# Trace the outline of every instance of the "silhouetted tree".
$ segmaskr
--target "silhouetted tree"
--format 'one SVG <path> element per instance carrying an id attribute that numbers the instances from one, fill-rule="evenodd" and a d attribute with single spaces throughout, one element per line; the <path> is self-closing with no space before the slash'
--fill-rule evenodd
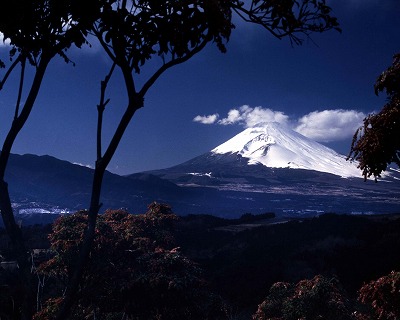
<path id="1" fill-rule="evenodd" d="M 375 84 L 375 93 L 386 91 L 389 100 L 379 113 L 370 115 L 365 118 L 363 126 L 357 130 L 353 138 L 349 158 L 359 161 L 359 166 L 365 179 L 371 176 L 379 177 L 382 172 L 386 170 L 388 164 L 393 163 L 400 165 L 400 89 L 400 54 L 396 54 L 393 60 L 393 64 L 379 76 Z"/>
<path id="2" fill-rule="evenodd" d="M 12 123 L 1 149 L 0 158 L 0 208 L 3 221 L 14 248 L 15 258 L 18 262 L 21 272 L 21 283 L 25 285 L 27 291 L 23 293 L 25 304 L 22 311 L 22 318 L 30 319 L 32 312 L 32 293 L 29 289 L 30 275 L 29 254 L 23 244 L 21 232 L 15 222 L 7 183 L 4 179 L 10 153 L 16 137 L 25 124 L 31 112 L 38 94 L 47 68 L 50 62 L 56 55 L 60 55 L 65 61 L 70 62 L 65 52 L 70 46 L 75 45 L 81 47 L 86 41 L 87 30 L 93 23 L 93 19 L 99 10 L 99 0 L 90 0 L 83 8 L 77 0 L 67 0 L 63 1 L 53 0 L 24 0 L 22 1 L 6 1 L 2 3 L 0 15 L 0 31 L 3 35 L 3 40 L 9 42 L 11 64 L 0 81 L 0 90 L 4 87 L 11 73 L 16 70 L 17 65 L 21 65 L 20 81 L 14 116 Z M 33 79 L 26 97 L 22 97 L 23 88 L 25 77 L 25 69 L 27 63 L 33 67 L 34 73 Z M 5 63 L 0 60 L 0 67 L 5 67 Z M 21 101 L 25 101 L 22 105 Z"/>
<path id="3" fill-rule="evenodd" d="M 98 217 L 96 228 L 96 235 L 90 257 L 83 275 L 83 281 L 77 294 L 77 302 L 72 309 L 70 319 L 82 319 L 95 317 L 99 319 L 141 319 L 145 320 L 158 319 L 197 319 L 201 320 L 226 318 L 224 305 L 221 299 L 209 292 L 204 285 L 199 268 L 192 262 L 180 253 L 174 242 L 172 231 L 173 222 L 178 219 L 167 205 L 153 203 L 146 214 L 132 215 L 122 210 L 108 211 Z M 62 217 L 54 224 L 53 231 L 50 235 L 51 246 L 56 254 L 53 258 L 41 266 L 39 272 L 49 280 L 54 279 L 59 283 L 57 293 L 52 292 L 50 299 L 45 302 L 44 307 L 35 317 L 35 319 L 50 319 L 58 309 L 69 273 L 73 270 L 80 244 L 82 240 L 87 219 L 85 212 L 81 212 Z"/>

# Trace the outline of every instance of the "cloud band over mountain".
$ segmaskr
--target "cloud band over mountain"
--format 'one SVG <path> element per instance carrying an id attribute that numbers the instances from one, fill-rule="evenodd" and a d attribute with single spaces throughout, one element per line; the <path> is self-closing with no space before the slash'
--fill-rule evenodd
<path id="1" fill-rule="evenodd" d="M 303 135 L 317 141 L 322 142 L 340 141 L 352 136 L 355 132 L 357 128 L 361 126 L 363 120 L 366 116 L 364 113 L 353 110 L 344 110 L 340 109 L 338 110 L 334 110 L 314 111 L 298 119 L 298 125 L 293 129 Z"/>
<path id="2" fill-rule="evenodd" d="M 301 134 L 316 141 L 323 142 L 327 142 L 340 141 L 348 138 L 352 136 L 357 128 L 361 126 L 366 114 L 355 110 L 333 109 L 329 109 L 321 111 L 314 111 L 295 120 L 291 119 L 283 112 L 261 107 L 262 106 L 252 107 L 245 105 L 229 110 L 227 116 L 221 119 L 218 113 L 202 116 L 198 115 L 192 121 L 204 124 L 232 125 L 237 124 L 247 128 L 262 122 L 276 122 L 288 125 Z"/>

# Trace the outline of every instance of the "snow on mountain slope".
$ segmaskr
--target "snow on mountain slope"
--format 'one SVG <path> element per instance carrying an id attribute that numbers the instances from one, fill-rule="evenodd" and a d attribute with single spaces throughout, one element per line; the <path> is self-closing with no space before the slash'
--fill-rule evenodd
<path id="1" fill-rule="evenodd" d="M 330 173 L 344 177 L 361 177 L 360 169 L 357 168 L 357 164 L 346 161 L 346 158 L 333 150 L 318 143 L 300 134 L 281 124 L 273 122 L 274 123 L 262 123 L 250 128 L 246 129 L 231 139 L 215 148 L 211 152 L 215 154 L 238 154 L 248 159 L 248 165 L 257 164 L 262 164 L 268 167 L 279 168 L 288 168 L 313 170 Z"/>

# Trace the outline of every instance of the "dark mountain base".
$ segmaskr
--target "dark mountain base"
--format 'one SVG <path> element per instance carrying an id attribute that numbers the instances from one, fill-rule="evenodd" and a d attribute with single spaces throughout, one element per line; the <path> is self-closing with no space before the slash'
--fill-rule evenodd
<path id="1" fill-rule="evenodd" d="M 148 205 L 154 201 L 170 204 L 176 214 L 182 215 L 195 214 L 210 214 L 227 218 L 236 218 L 245 213 L 259 214 L 266 212 L 274 212 L 279 216 L 312 216 L 330 212 L 363 214 L 400 212 L 400 182 L 393 178 L 377 183 L 356 178 L 346 179 L 330 174 L 309 170 L 268 168 L 261 165 L 247 165 L 244 159 L 236 155 L 221 155 L 217 157 L 205 154 L 179 166 L 147 173 L 140 173 L 124 177 L 106 172 L 102 192 L 102 210 L 124 208 L 133 213 L 144 213 Z M 87 209 L 89 204 L 93 170 L 48 156 L 22 155 L 12 155 L 6 177 L 16 214 L 25 214 L 74 212 L 81 209 Z"/>
<path id="2" fill-rule="evenodd" d="M 314 216 L 318 214 L 331 212 L 363 214 L 372 213 L 393 213 L 400 212 L 400 183 L 393 177 L 389 177 L 376 183 L 370 180 L 365 182 L 360 178 L 342 178 L 332 174 L 309 170 L 281 168 L 268 168 L 262 165 L 247 165 L 247 160 L 237 155 L 217 155 L 205 154 L 185 163 L 168 169 L 152 171 L 149 173 L 174 183 L 187 190 L 186 198 L 180 198 L 178 202 L 170 202 L 174 207 L 175 211 L 181 214 L 199 214 L 206 213 L 229 218 L 237 217 L 246 212 L 259 213 L 274 211 L 277 215 L 292 216 Z"/>

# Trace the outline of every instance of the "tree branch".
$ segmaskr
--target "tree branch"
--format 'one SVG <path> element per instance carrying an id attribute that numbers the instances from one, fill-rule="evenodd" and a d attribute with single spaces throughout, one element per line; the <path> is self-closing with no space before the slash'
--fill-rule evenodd
<path id="1" fill-rule="evenodd" d="M 250 8 L 246 9 L 243 2 L 236 2 L 232 4 L 232 10 L 241 18 L 247 22 L 258 24 L 266 29 L 276 38 L 281 39 L 285 37 L 289 37 L 291 43 L 298 45 L 302 44 L 304 40 L 295 34 L 302 34 L 309 38 L 311 33 L 316 32 L 323 32 L 331 29 L 335 29 L 340 32 L 340 29 L 336 19 L 329 16 L 330 9 L 323 1 L 303 0 L 300 5 L 298 1 L 292 1 L 292 7 L 279 9 L 283 11 L 277 14 L 270 4 L 266 5 L 264 1 L 251 0 Z"/>
<path id="2" fill-rule="evenodd" d="M 25 72 L 26 61 L 26 57 L 22 57 L 24 58 L 21 58 L 21 71 L 19 87 L 18 96 L 16 104 L 14 119 L 15 120 L 18 118 L 19 114 L 19 108 L 21 100 L 22 95 L 23 87 Z"/>
<path id="3" fill-rule="evenodd" d="M 50 61 L 53 56 L 51 54 L 47 54 L 43 53 L 42 55 L 46 55 L 41 60 L 36 72 L 32 85 L 23 108 L 17 119 L 13 120 L 12 126 L 7 135 L 2 147 L 0 155 L 0 180 L 4 180 L 4 175 L 8 160 L 11 149 L 16 137 L 28 118 L 32 109 L 40 88 L 45 72 Z"/>
<path id="4" fill-rule="evenodd" d="M 270 27 L 265 23 L 263 23 L 262 18 L 258 17 L 253 13 L 255 9 L 248 10 L 240 6 L 234 6 L 232 9 L 238 14 L 240 18 L 241 18 L 246 22 L 258 24 L 265 28 L 268 31 L 275 37 L 280 40 L 285 36 L 288 34 L 281 34 L 276 32 Z"/>
<path id="5" fill-rule="evenodd" d="M 104 154 L 102 160 L 102 165 L 107 167 L 113 156 L 121 140 L 123 135 L 131 120 L 136 111 L 142 107 L 143 107 L 143 96 L 139 94 L 134 91 L 134 83 L 130 68 L 127 67 L 122 69 L 126 85 L 128 92 L 128 96 L 129 100 L 128 105 L 112 138 L 107 149 Z"/>
<path id="6" fill-rule="evenodd" d="M 90 207 L 88 213 L 88 219 L 87 226 L 81 246 L 75 269 L 70 279 L 62 305 L 55 319 L 60 320 L 67 319 L 70 313 L 76 294 L 79 289 L 79 285 L 94 241 L 95 235 L 97 217 L 101 206 L 100 199 L 102 184 L 105 171 L 113 156 L 121 140 L 124 133 L 134 114 L 143 104 L 136 94 L 129 94 L 129 102 L 125 112 L 122 117 L 118 126 L 103 156 L 97 159 L 93 179 Z M 132 74 L 129 68 L 122 69 L 127 85 L 134 85 Z M 113 70 L 115 64 L 114 62 L 112 69 Z M 131 100 L 133 96 L 135 99 Z"/>
<path id="7" fill-rule="evenodd" d="M 121 9 L 126 9 L 127 4 L 127 0 L 122 0 L 121 7 Z"/>
<path id="8" fill-rule="evenodd" d="M 187 61 L 202 50 L 206 46 L 209 41 L 211 41 L 211 36 L 207 35 L 206 36 L 202 43 L 186 55 L 182 57 L 176 58 L 162 65 L 149 79 L 143 86 L 141 90 L 139 92 L 139 96 L 143 98 L 149 89 L 165 71 L 174 66 L 183 63 Z"/>
<path id="9" fill-rule="evenodd" d="M 101 81 L 101 88 L 100 101 L 98 107 L 97 105 L 98 113 L 97 135 L 97 160 L 100 160 L 102 156 L 102 129 L 103 115 L 106 105 L 109 103 L 110 99 L 105 100 L 105 92 L 109 81 L 115 68 L 116 64 L 115 62 L 114 62 L 109 72 L 103 81 Z"/>
<path id="10" fill-rule="evenodd" d="M 20 61 L 21 59 L 21 55 L 18 56 L 18 57 L 8 69 L 5 75 L 0 83 L 0 91 L 1 91 L 3 87 L 9 76 L 13 70 Z"/>
<path id="11" fill-rule="evenodd" d="M 94 35 L 98 38 L 98 39 L 103 48 L 107 54 L 111 59 L 114 62 L 116 62 L 116 57 L 111 51 L 109 45 L 107 45 L 102 37 L 101 33 L 98 31 L 94 29 L 93 30 Z"/>

